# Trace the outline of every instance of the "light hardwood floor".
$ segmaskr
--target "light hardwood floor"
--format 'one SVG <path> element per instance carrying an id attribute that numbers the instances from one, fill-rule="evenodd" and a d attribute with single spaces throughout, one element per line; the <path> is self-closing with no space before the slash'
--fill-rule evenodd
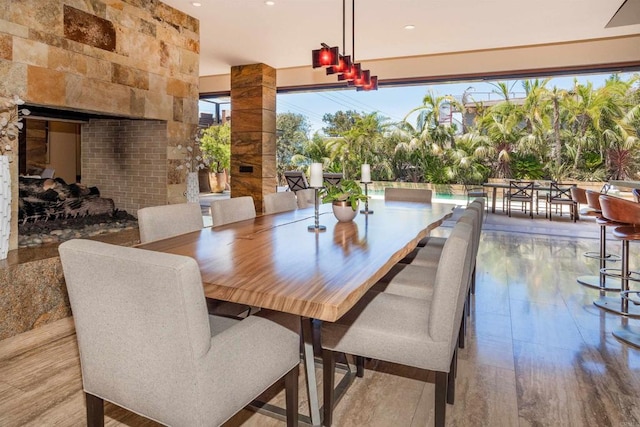
<path id="1" fill-rule="evenodd" d="M 472 301 L 472 310 L 466 348 L 460 351 L 455 405 L 447 407 L 447 425 L 455 426 L 640 426 L 640 352 L 617 341 L 610 333 L 621 321 L 617 316 L 602 312 L 591 303 L 598 293 L 576 284 L 575 277 L 597 271 L 595 261 L 586 261 L 582 252 L 597 249 L 597 240 L 564 238 L 545 235 L 518 234 L 484 231 L 479 255 L 477 292 Z M 72 322 L 67 319 L 0 342 L 0 426 L 83 426 L 85 417 L 78 356 Z M 410 427 L 432 425 L 433 376 L 421 371 L 379 362 L 370 363 L 363 379 L 357 379 L 335 410 L 335 426 L 377 426 Z M 106 411 L 108 426 L 148 426 L 157 424 L 108 404 Z M 241 411 L 226 426 L 281 426 L 285 423 L 248 411 Z M 639 246 L 632 244 L 631 266 L 640 267 Z M 305 412 L 306 397 L 301 379 L 300 409 Z M 608 245 L 612 251 L 619 252 L 620 244 L 612 240 Z M 640 326 L 640 320 L 630 321 Z"/>

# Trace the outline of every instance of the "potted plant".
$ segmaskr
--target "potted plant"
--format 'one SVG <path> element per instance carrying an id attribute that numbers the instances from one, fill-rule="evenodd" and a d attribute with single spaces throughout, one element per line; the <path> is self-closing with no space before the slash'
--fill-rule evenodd
<path id="1" fill-rule="evenodd" d="M 210 171 L 215 175 L 216 180 L 215 185 L 211 185 L 213 193 L 221 193 L 226 189 L 227 183 L 226 171 L 230 166 L 230 149 L 231 135 L 229 122 L 222 125 L 214 125 L 201 131 L 199 139 L 200 148 L 204 156 L 209 162 Z"/>
<path id="2" fill-rule="evenodd" d="M 334 214 L 339 222 L 347 222 L 353 220 L 357 213 L 359 201 L 366 201 L 367 199 L 360 186 L 356 181 L 342 179 L 337 185 L 327 184 L 324 188 L 320 190 L 320 195 L 323 203 L 327 203 L 331 202 Z"/>

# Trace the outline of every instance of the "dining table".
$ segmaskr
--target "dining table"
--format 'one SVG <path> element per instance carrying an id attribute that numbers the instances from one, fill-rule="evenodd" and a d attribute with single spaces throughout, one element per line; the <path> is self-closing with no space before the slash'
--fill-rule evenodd
<path id="1" fill-rule="evenodd" d="M 338 222 L 332 213 L 331 204 L 321 204 L 318 213 L 318 222 L 327 229 L 316 230 L 314 207 L 267 215 L 216 227 L 208 227 L 189 233 L 140 245 L 139 248 L 193 257 L 200 268 L 205 297 L 288 313 L 301 317 L 303 354 L 309 400 L 309 416 L 301 416 L 301 421 L 314 426 L 321 424 L 313 347 L 313 321 L 335 321 L 351 309 L 367 291 L 395 265 L 415 248 L 420 240 L 452 214 L 454 205 L 441 203 L 413 203 L 373 199 L 368 203 L 374 214 L 359 214 L 351 222 Z"/>

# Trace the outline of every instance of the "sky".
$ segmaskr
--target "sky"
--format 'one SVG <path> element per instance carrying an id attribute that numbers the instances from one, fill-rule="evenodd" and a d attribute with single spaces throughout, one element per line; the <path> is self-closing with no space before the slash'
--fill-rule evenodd
<path id="1" fill-rule="evenodd" d="M 277 113 L 292 113 L 301 114 L 307 117 L 311 126 L 311 134 L 320 130 L 324 125 L 322 118 L 325 113 L 334 113 L 338 111 L 352 110 L 368 113 L 375 111 L 394 122 L 403 120 L 408 113 L 414 108 L 422 105 L 422 99 L 429 91 L 433 91 L 436 96 L 451 95 L 460 100 L 466 90 L 475 100 L 482 101 L 501 98 L 492 91 L 496 88 L 489 83 L 482 81 L 469 81 L 460 83 L 438 84 L 393 87 L 381 87 L 377 91 L 359 92 L 352 88 L 340 90 L 277 94 Z M 600 87 L 610 74 L 581 75 L 576 77 L 580 83 L 592 82 L 595 88 Z M 555 86 L 562 89 L 570 89 L 573 85 L 574 77 L 557 77 L 551 79 L 547 86 L 551 88 Z M 512 97 L 524 97 L 524 91 L 520 80 L 506 80 L 511 88 L 512 83 L 516 82 L 512 90 Z M 621 77 L 626 80 L 633 74 L 622 72 Z M 206 106 L 201 101 L 201 111 L 206 111 Z"/>

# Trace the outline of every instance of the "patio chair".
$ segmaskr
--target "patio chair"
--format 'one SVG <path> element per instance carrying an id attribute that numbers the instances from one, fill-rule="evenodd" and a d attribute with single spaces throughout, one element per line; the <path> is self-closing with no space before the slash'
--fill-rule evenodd
<path id="1" fill-rule="evenodd" d="M 330 185 L 337 186 L 343 178 L 343 174 L 341 173 L 323 173 L 323 180 L 325 184 L 326 185 Z"/>
<path id="2" fill-rule="evenodd" d="M 552 182 L 550 186 L 549 192 L 546 196 L 545 203 L 545 217 L 548 217 L 550 221 L 552 221 L 553 207 L 556 206 L 556 213 L 559 206 L 560 208 L 560 217 L 562 214 L 562 209 L 565 205 L 569 207 L 570 219 L 576 222 L 578 214 L 577 203 L 571 196 L 571 188 L 575 187 L 575 185 L 567 186 Z"/>
<path id="3" fill-rule="evenodd" d="M 530 212 L 530 216 L 533 220 L 534 188 L 534 183 L 531 181 L 509 181 L 509 191 L 505 195 L 507 203 L 507 212 L 509 217 L 511 217 L 512 205 L 514 203 L 520 203 L 525 214 L 526 214 L 526 205 L 529 204 Z"/>
<path id="4" fill-rule="evenodd" d="M 485 201 L 485 205 L 487 209 L 489 205 L 488 200 L 488 193 L 482 185 L 464 184 L 464 190 L 467 197 L 467 205 L 471 203 L 471 201 L 477 198 L 483 198 Z"/>
<path id="5" fill-rule="evenodd" d="M 289 190 L 295 192 L 309 188 L 309 186 L 305 174 L 301 171 L 285 171 L 284 174 Z"/>

